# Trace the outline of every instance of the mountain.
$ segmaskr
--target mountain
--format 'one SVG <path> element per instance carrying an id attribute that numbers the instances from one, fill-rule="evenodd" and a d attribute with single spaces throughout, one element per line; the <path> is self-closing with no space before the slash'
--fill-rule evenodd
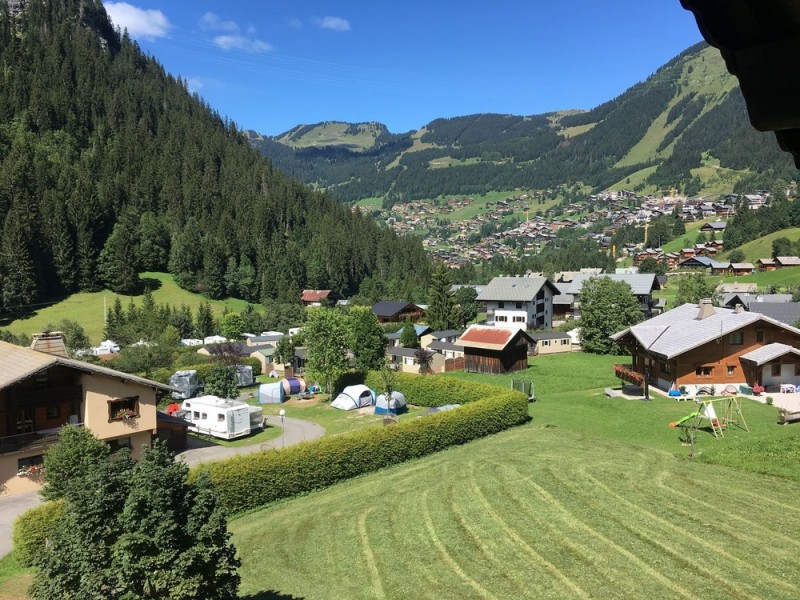
<path id="1" fill-rule="evenodd" d="M 703 43 L 692 47 L 619 96 L 589 111 L 567 110 L 548 114 L 527 116 L 480 114 L 432 121 L 419 130 L 395 135 L 379 123 L 355 124 L 329 122 L 299 127 L 273 138 L 246 131 L 252 143 L 279 168 L 313 186 L 328 190 L 336 198 L 351 201 L 369 197 L 383 197 L 385 203 L 454 194 L 475 194 L 494 190 L 543 189 L 580 183 L 599 191 L 613 185 L 626 185 L 644 191 L 675 188 L 689 195 L 759 187 L 768 189 L 776 178 L 795 179 L 797 174 L 789 155 L 780 151 L 772 133 L 759 133 L 751 127 L 736 79 L 728 73 L 718 51 Z"/>
<path id="2" fill-rule="evenodd" d="M 354 294 L 366 285 L 395 297 L 413 298 L 425 285 L 429 264 L 419 240 L 398 237 L 358 211 L 284 176 L 250 146 L 245 136 L 187 89 L 186 83 L 169 75 L 156 60 L 144 54 L 134 41 L 114 30 L 100 0 L 0 0 L 0 314 L 11 315 L 26 312 L 36 303 L 82 290 L 96 290 L 106 286 L 123 293 L 137 287 L 139 271 L 171 271 L 181 286 L 216 298 L 232 295 L 251 301 L 297 301 L 303 287 L 331 289 L 342 295 Z"/>

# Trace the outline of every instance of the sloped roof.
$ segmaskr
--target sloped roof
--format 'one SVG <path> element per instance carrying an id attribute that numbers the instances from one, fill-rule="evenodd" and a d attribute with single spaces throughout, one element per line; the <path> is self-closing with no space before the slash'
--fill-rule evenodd
<path id="1" fill-rule="evenodd" d="M 670 359 L 756 322 L 763 321 L 776 325 L 800 336 L 800 330 L 755 312 L 737 312 L 731 309 L 715 308 L 714 313 L 703 319 L 698 319 L 699 305 L 687 303 L 648 320 L 612 335 L 611 340 L 618 341 L 627 335 L 631 335 L 648 351 L 665 359 Z"/>
<path id="2" fill-rule="evenodd" d="M 800 302 L 764 302 L 754 302 L 749 305 L 749 311 L 762 314 L 775 320 L 792 326 L 800 320 Z"/>
<path id="3" fill-rule="evenodd" d="M 302 302 L 319 302 L 324 299 L 328 298 L 332 292 L 331 290 L 303 290 L 301 297 Z"/>
<path id="4" fill-rule="evenodd" d="M 535 332 L 528 335 L 535 341 L 543 340 L 564 339 L 571 339 L 569 335 L 565 332 Z"/>
<path id="5" fill-rule="evenodd" d="M 463 346 L 453 343 L 441 341 L 432 341 L 428 346 L 428 350 L 441 351 L 450 351 L 463 352 Z"/>
<path id="6" fill-rule="evenodd" d="M 784 266 L 800 266 L 800 257 L 794 256 L 779 256 L 775 259 L 778 264 Z"/>
<path id="7" fill-rule="evenodd" d="M 372 306 L 372 311 L 376 316 L 383 317 L 391 317 L 396 315 L 409 306 L 414 307 L 414 304 L 403 300 L 399 301 L 379 301 Z"/>
<path id="8" fill-rule="evenodd" d="M 534 340 L 524 331 L 520 329 L 516 330 L 497 327 L 477 325 L 471 325 L 461 336 L 455 343 L 465 348 L 477 348 L 491 350 L 503 350 L 519 337 L 523 335 L 530 344 Z"/>
<path id="9" fill-rule="evenodd" d="M 780 343 L 771 343 L 743 355 L 739 358 L 755 363 L 758 367 L 790 353 L 800 357 L 800 351 L 791 346 Z"/>
<path id="10" fill-rule="evenodd" d="M 477 301 L 513 301 L 524 302 L 533 301 L 543 286 L 548 286 L 553 294 L 559 294 L 559 290 L 550 281 L 543 277 L 495 277 L 491 281 L 477 296 Z"/>
<path id="11" fill-rule="evenodd" d="M 177 388 L 140 377 L 90 363 L 48 354 L 0 341 L 0 389 L 3 389 L 31 376 L 57 365 L 92 374 L 99 374 L 118 379 L 122 379 L 163 391 L 175 391 Z"/>
<path id="12" fill-rule="evenodd" d="M 434 331 L 430 332 L 430 335 L 435 339 L 439 339 L 456 336 L 460 335 L 462 332 L 458 330 L 452 329 L 448 329 L 450 330 Z"/>
<path id="13" fill-rule="evenodd" d="M 613 281 L 622 281 L 629 284 L 632 289 L 634 295 L 645 295 L 649 294 L 654 290 L 661 289 L 655 274 L 646 274 L 638 273 L 636 274 L 603 274 L 599 275 L 579 274 L 571 283 L 567 293 L 572 294 L 580 294 L 583 286 L 586 281 L 593 277 L 604 277 L 609 278 Z"/>

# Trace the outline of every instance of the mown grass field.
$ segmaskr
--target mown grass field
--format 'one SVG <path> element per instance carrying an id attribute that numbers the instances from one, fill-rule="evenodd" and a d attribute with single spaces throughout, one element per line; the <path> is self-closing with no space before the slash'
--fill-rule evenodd
<path id="1" fill-rule="evenodd" d="M 754 264 L 761 258 L 772 258 L 772 242 L 777 238 L 785 237 L 795 243 L 800 237 L 800 227 L 795 227 L 777 231 L 742 245 L 738 249 L 742 251 L 745 256 L 745 260 Z M 727 252 L 723 255 L 727 258 L 730 252 Z"/>
<path id="2" fill-rule="evenodd" d="M 55 324 L 64 319 L 70 319 L 80 323 L 93 343 L 99 343 L 102 339 L 104 323 L 104 305 L 107 310 L 111 310 L 116 298 L 119 297 L 124 309 L 132 297 L 137 304 L 141 301 L 142 296 L 125 296 L 106 290 L 97 292 L 73 294 L 52 304 L 38 307 L 33 315 L 24 319 L 19 319 L 2 326 L 13 333 L 28 335 L 42 331 L 49 325 Z M 140 277 L 151 290 L 156 303 L 168 303 L 179 307 L 183 304 L 188 305 L 194 314 L 200 304 L 207 300 L 203 295 L 192 293 L 179 287 L 175 282 L 173 276 L 167 273 L 145 272 Z M 230 298 L 222 301 L 208 300 L 216 315 L 220 317 L 225 307 L 234 312 L 241 312 L 248 303 L 243 300 Z"/>

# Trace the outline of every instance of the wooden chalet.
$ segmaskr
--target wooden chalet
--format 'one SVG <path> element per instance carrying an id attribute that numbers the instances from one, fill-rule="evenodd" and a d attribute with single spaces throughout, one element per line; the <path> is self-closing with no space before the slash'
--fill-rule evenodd
<path id="1" fill-rule="evenodd" d="M 414 303 L 403 301 L 382 301 L 375 303 L 372 307 L 372 311 L 376 316 L 380 323 L 394 323 L 403 322 L 408 318 L 413 322 L 417 322 L 425 316 L 425 311 Z"/>
<path id="2" fill-rule="evenodd" d="M 510 329 L 478 325 L 471 325 L 455 343 L 464 349 L 464 371 L 488 374 L 503 374 L 528 369 L 528 347 L 535 341 L 522 329 Z"/>

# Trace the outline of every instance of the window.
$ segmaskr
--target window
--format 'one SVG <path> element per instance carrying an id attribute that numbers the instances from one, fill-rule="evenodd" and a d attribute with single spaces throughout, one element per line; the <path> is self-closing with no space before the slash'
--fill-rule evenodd
<path id="1" fill-rule="evenodd" d="M 757 330 L 756 333 L 756 341 L 760 343 L 764 342 L 764 331 L 762 330 Z"/>
<path id="2" fill-rule="evenodd" d="M 518 323 L 524 323 L 525 321 L 525 317 L 523 316 L 514 316 L 513 318 L 513 322 Z"/>
<path id="3" fill-rule="evenodd" d="M 800 364 L 796 364 L 795 367 L 795 376 L 800 376 Z"/>
<path id="4" fill-rule="evenodd" d="M 743 331 L 739 331 L 729 334 L 729 343 L 733 345 L 742 345 L 744 342 L 743 335 Z"/>
<path id="5" fill-rule="evenodd" d="M 217 421 L 220 422 L 224 422 L 225 420 L 225 415 L 221 413 L 220 412 L 217 416 Z"/>
<path id="6" fill-rule="evenodd" d="M 207 413 L 201 413 L 201 420 L 207 420 L 208 418 L 208 417 Z"/>
<path id="7" fill-rule="evenodd" d="M 504 315 L 498 315 L 500 316 L 496 316 L 496 321 L 501 322 L 506 322 L 508 321 L 508 317 Z"/>
<path id="8" fill-rule="evenodd" d="M 662 373 L 666 374 L 670 374 L 671 372 L 671 367 L 669 363 L 665 362 L 661 362 L 660 365 L 660 369 Z"/>
<path id="9" fill-rule="evenodd" d="M 544 347 L 550 346 L 550 341 L 548 340 L 541 340 L 541 345 Z"/>
<path id="10" fill-rule="evenodd" d="M 570 340 L 566 339 L 561 339 L 560 341 L 561 345 L 568 345 L 570 342 Z"/>
<path id="11" fill-rule="evenodd" d="M 499 301 L 501 302 L 498 302 L 498 308 L 503 309 L 505 303 L 503 301 Z"/>
<path id="12" fill-rule="evenodd" d="M 200 419 L 200 415 L 199 411 L 193 411 L 192 416 L 192 420 L 198 420 Z"/>
<path id="13" fill-rule="evenodd" d="M 780 376 L 781 374 L 781 364 L 774 364 L 772 365 L 771 366 L 771 375 L 774 376 Z"/>
<path id="14" fill-rule="evenodd" d="M 516 305 L 516 309 L 522 309 L 522 302 L 517 302 Z"/>
<path id="15" fill-rule="evenodd" d="M 108 417 L 109 421 L 125 420 L 139 416 L 138 396 L 132 396 L 130 397 L 108 400 Z"/>
<path id="16" fill-rule="evenodd" d="M 727 365 L 727 375 L 730 377 L 734 375 L 735 373 L 735 366 L 733 365 Z"/>
<path id="17" fill-rule="evenodd" d="M 112 452 L 116 452 L 123 448 L 132 448 L 131 438 L 129 437 L 117 438 L 119 439 L 110 440 L 108 443 L 112 451 Z"/>
<path id="18" fill-rule="evenodd" d="M 713 371 L 713 367 L 705 366 L 698 366 L 696 369 L 696 377 L 711 377 Z"/>
<path id="19" fill-rule="evenodd" d="M 56 405 L 54 406 L 50 406 L 46 407 L 46 419 L 50 420 L 54 419 L 58 419 L 60 416 L 60 406 Z"/>

